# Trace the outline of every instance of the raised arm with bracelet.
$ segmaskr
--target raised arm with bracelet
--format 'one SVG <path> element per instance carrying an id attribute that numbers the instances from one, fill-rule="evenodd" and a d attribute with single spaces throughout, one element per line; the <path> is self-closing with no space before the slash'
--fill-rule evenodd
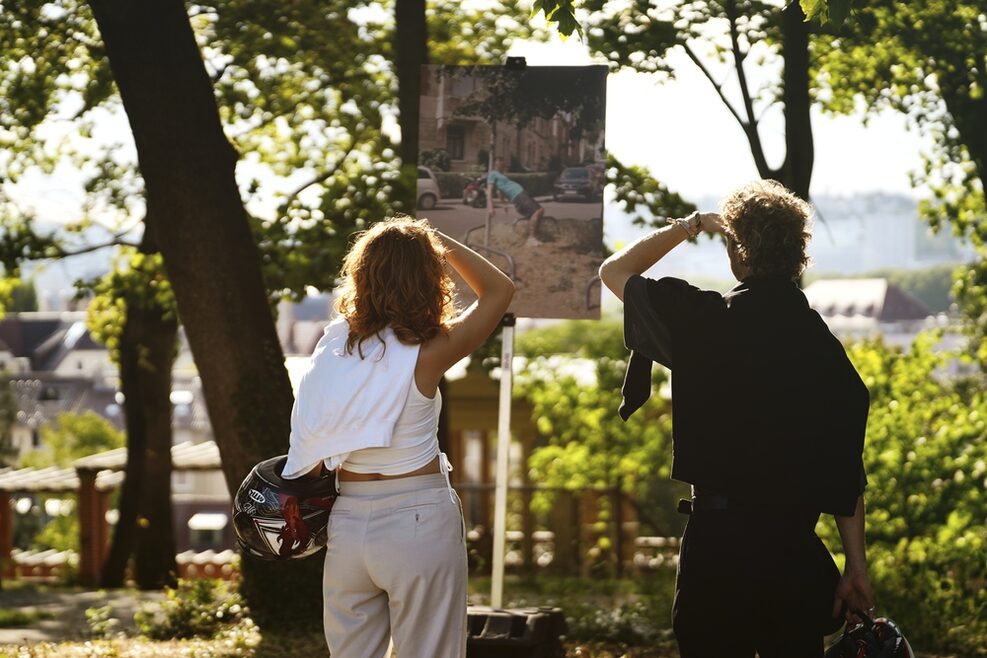
<path id="1" fill-rule="evenodd" d="M 603 262 L 599 272 L 602 281 L 619 299 L 623 300 L 624 286 L 631 276 L 645 272 L 679 244 L 702 231 L 713 233 L 720 232 L 719 215 L 715 213 L 703 213 L 695 212 L 685 218 L 671 220 L 668 225 L 644 236 L 612 255 Z"/>

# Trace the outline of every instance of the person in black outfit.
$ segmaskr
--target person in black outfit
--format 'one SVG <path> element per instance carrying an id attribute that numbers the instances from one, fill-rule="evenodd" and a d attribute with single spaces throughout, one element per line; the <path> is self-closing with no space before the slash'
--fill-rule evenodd
<path id="1" fill-rule="evenodd" d="M 822 657 L 824 635 L 836 630 L 849 610 L 874 607 L 865 554 L 862 450 L 870 395 L 839 343 L 796 285 L 807 263 L 809 206 L 778 183 L 761 180 L 736 191 L 725 200 L 722 213 L 694 213 L 648 235 L 609 257 L 599 270 L 602 281 L 625 305 L 625 344 L 631 351 L 619 413 L 625 420 L 650 397 L 652 361 L 666 366 L 672 373 L 673 439 L 673 478 L 693 485 L 693 498 L 679 507 L 691 515 L 682 539 L 673 610 L 673 627 L 683 658 L 805 658 Z M 649 279 L 640 276 L 679 243 L 704 231 L 725 234 L 732 271 L 740 283 L 725 294 L 702 290 L 676 278 Z M 821 512 L 835 515 L 847 560 L 842 576 L 814 529 Z"/>

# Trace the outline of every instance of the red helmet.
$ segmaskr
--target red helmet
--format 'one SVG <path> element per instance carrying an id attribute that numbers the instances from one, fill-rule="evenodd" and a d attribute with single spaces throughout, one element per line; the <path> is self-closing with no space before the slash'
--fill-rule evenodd
<path id="1" fill-rule="evenodd" d="M 329 513 L 337 495 L 334 474 L 317 478 L 283 479 L 281 475 L 287 457 L 283 455 L 258 463 L 240 485 L 233 502 L 233 523 L 239 546 L 243 554 L 270 560 L 307 557 L 326 545 Z"/>
<path id="2" fill-rule="evenodd" d="M 851 628 L 848 624 L 839 640 L 826 651 L 825 658 L 915 658 L 913 651 L 897 624 L 893 621 L 884 617 L 872 619 L 862 611 L 852 610 L 863 621 Z"/>

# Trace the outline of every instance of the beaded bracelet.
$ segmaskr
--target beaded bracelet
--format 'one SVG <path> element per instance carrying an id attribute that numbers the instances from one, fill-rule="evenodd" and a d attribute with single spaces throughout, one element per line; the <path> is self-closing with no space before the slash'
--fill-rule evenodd
<path id="1" fill-rule="evenodd" d="M 701 219 L 699 216 L 698 212 L 693 212 L 688 218 L 681 218 L 673 220 L 675 224 L 683 228 L 690 238 L 696 237 L 700 233 L 701 227 Z M 693 229 L 688 219 L 695 217 L 698 219 Z"/>

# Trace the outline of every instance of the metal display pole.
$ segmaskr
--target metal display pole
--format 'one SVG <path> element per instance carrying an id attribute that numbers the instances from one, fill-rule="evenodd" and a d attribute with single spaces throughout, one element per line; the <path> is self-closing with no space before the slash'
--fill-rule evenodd
<path id="1" fill-rule="evenodd" d="M 497 459 L 495 475 L 495 504 L 493 528 L 493 545 L 491 587 L 491 607 L 501 608 L 503 604 L 504 563 L 506 548 L 506 521 L 509 462 L 511 407 L 513 370 L 514 334 L 516 319 L 513 313 L 506 313 L 503 318 L 501 370 L 498 423 Z"/>

